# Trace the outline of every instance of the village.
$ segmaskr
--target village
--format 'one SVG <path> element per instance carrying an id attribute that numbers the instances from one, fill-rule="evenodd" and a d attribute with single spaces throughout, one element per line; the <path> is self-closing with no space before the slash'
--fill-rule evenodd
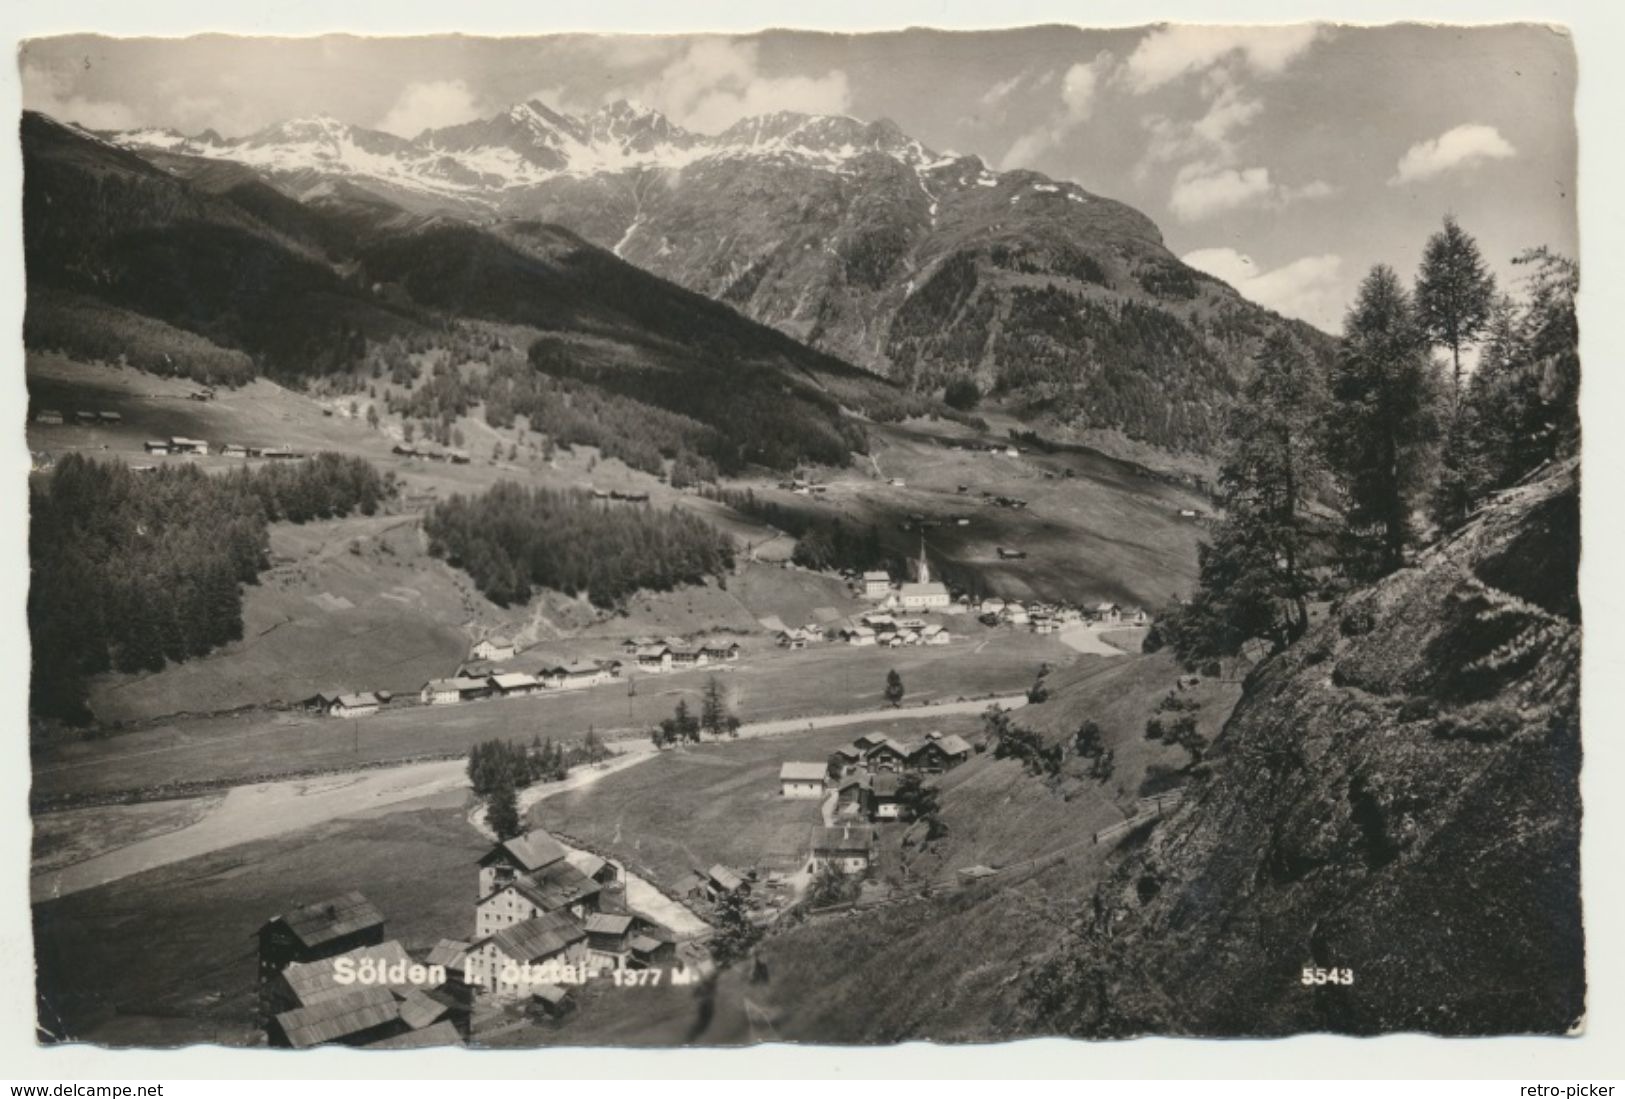
<path id="1" fill-rule="evenodd" d="M 456 1045 L 564 1023 L 584 996 L 611 995 L 618 989 L 698 983 L 715 969 L 708 942 L 718 931 L 680 933 L 630 902 L 633 884 L 650 888 L 619 861 L 566 844 L 542 827 L 493 844 L 470 871 L 477 884 L 469 924 L 415 955 L 386 933 L 385 914 L 358 890 L 307 903 L 267 920 L 257 931 L 257 1003 L 265 1040 L 273 1047 L 300 1048 L 329 1044 L 385 1049 Z M 810 804 L 805 843 L 795 865 L 781 870 L 711 864 L 660 890 L 660 907 L 669 914 L 674 904 L 713 923 L 725 907 L 764 927 L 801 902 L 815 878 L 832 875 L 863 889 L 878 857 L 882 830 L 907 825 L 913 817 L 903 789 L 966 763 L 976 750 L 964 737 L 932 731 L 908 742 L 866 733 L 835 749 L 825 761 L 786 761 L 778 772 L 777 798 Z"/>
<path id="2" fill-rule="evenodd" d="M 530 670 L 521 670 L 516 663 L 525 651 L 509 636 L 494 633 L 476 642 L 451 676 L 425 682 L 416 694 L 398 697 L 387 691 L 336 689 L 315 694 L 301 703 L 306 710 L 339 718 L 361 718 L 389 706 L 454 705 L 490 699 L 514 699 L 628 683 L 634 675 L 658 676 L 704 668 L 725 669 L 738 664 L 746 647 L 736 638 L 629 637 L 621 641 L 615 654 L 526 663 Z M 854 593 L 873 606 L 848 617 L 840 615 L 774 631 L 771 641 L 781 649 L 796 651 L 823 644 L 884 648 L 951 645 L 956 638 L 947 621 L 929 621 L 926 616 L 968 617 L 988 628 L 1011 627 L 1042 635 L 1056 633 L 1067 627 L 1141 627 L 1150 620 L 1144 609 L 1103 601 L 1085 608 L 1065 603 L 954 595 L 944 583 L 933 579 L 922 539 L 920 556 L 913 564 L 914 579 L 897 581 L 883 569 L 848 575 Z"/>

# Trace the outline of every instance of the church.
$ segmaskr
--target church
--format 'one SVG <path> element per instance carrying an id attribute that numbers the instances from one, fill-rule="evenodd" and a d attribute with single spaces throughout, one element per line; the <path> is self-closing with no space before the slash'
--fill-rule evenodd
<path id="1" fill-rule="evenodd" d="M 928 561 L 922 536 L 920 554 L 917 566 L 917 581 L 901 583 L 898 593 L 898 602 L 903 609 L 920 611 L 945 610 L 950 606 L 951 599 L 947 587 L 939 581 L 931 580 Z"/>

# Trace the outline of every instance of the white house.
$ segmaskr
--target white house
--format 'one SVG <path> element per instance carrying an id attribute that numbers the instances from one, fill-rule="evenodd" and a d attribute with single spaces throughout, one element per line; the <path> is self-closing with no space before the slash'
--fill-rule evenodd
<path id="1" fill-rule="evenodd" d="M 782 798 L 822 798 L 824 791 L 824 781 L 827 770 L 825 763 L 789 761 L 782 764 L 779 778 Z"/>
<path id="2" fill-rule="evenodd" d="M 458 679 L 439 679 L 430 681 L 423 686 L 420 693 L 420 700 L 427 705 L 455 704 L 461 700 Z"/>
<path id="3" fill-rule="evenodd" d="M 887 572 L 879 570 L 863 572 L 862 579 L 864 589 L 863 594 L 865 598 L 874 599 L 884 598 L 891 593 L 891 578 Z"/>
<path id="4" fill-rule="evenodd" d="M 340 695 L 327 711 L 331 716 L 343 718 L 359 717 L 377 713 L 381 705 L 379 698 L 374 693 L 364 692 L 365 693 Z"/>
<path id="5" fill-rule="evenodd" d="M 500 636 L 492 636 L 481 640 L 471 649 L 471 659 L 501 662 L 513 659 L 515 655 L 515 645 L 510 639 Z"/>
<path id="6" fill-rule="evenodd" d="M 467 982 L 495 999 L 510 1000 L 527 998 L 542 983 L 554 984 L 563 980 L 564 967 L 590 967 L 591 959 L 586 930 L 563 913 L 554 911 L 504 928 L 476 942 L 464 959 Z"/>
<path id="7" fill-rule="evenodd" d="M 635 654 L 635 662 L 639 670 L 648 673 L 666 673 L 672 670 L 673 662 L 670 648 L 662 644 L 651 644 L 639 648 Z"/>
<path id="8" fill-rule="evenodd" d="M 877 645 L 877 636 L 875 630 L 866 626 L 858 626 L 845 631 L 848 644 L 861 647 Z"/>

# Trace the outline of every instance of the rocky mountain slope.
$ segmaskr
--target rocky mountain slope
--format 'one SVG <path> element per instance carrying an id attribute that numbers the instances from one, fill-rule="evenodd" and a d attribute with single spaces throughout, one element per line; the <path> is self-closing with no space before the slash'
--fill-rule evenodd
<path id="1" fill-rule="evenodd" d="M 1032 1023 L 1095 1037 L 1154 1032 L 1272 1035 L 1319 1029 L 1362 1034 L 1406 1030 L 1452 1034 L 1565 1033 L 1584 1013 L 1584 948 L 1579 891 L 1579 523 L 1577 463 L 1570 463 L 1501 496 L 1476 521 L 1403 571 L 1343 601 L 1322 626 L 1256 672 L 1218 743 L 1208 778 L 1189 789 L 1183 808 L 1119 865 L 1096 896 L 1075 943 L 1028 983 Z M 1303 983 L 1304 967 L 1347 970 L 1353 982 Z"/>
<path id="2" fill-rule="evenodd" d="M 620 103 L 579 119 L 532 100 L 497 116 L 404 139 L 322 118 L 287 122 L 239 139 L 148 130 L 112 135 L 119 143 L 184 172 L 224 160 L 250 165 L 299 198 L 342 181 L 420 211 L 448 210 L 476 218 L 534 218 L 557 223 L 649 271 L 720 301 L 822 350 L 922 390 L 964 377 L 1009 396 L 1027 417 L 1053 420 L 1098 443 L 1124 437 L 1168 450 L 1211 451 L 1255 341 L 1279 318 L 1176 259 L 1149 218 L 1124 204 L 1030 171 L 993 172 L 980 158 L 931 151 L 889 122 L 783 113 L 743 120 L 718 135 L 692 134 L 652 111 Z M 1324 347 L 1326 337 L 1294 323 L 1306 340 Z"/>

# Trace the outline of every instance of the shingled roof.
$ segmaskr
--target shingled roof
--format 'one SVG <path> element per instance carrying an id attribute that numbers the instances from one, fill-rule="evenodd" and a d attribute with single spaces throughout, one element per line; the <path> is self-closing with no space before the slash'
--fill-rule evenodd
<path id="1" fill-rule="evenodd" d="M 337 979 L 337 965 L 340 958 L 357 963 L 370 958 L 378 967 L 402 963 L 411 966 L 413 961 L 398 941 L 392 940 L 375 946 L 363 946 L 336 956 L 312 962 L 290 964 L 282 976 L 302 1007 L 351 992 L 356 986 L 352 984 L 340 984 Z M 409 981 L 392 986 L 402 991 L 414 987 Z"/>
<path id="2" fill-rule="evenodd" d="M 539 870 L 516 879 L 512 884 L 513 888 L 544 911 L 550 912 L 566 908 L 601 893 L 601 885 L 561 858 Z"/>
<path id="3" fill-rule="evenodd" d="M 383 986 L 366 986 L 317 1003 L 278 1014 L 275 1020 L 293 1048 L 301 1049 L 339 1040 L 399 1019 L 399 1006 L 392 991 Z"/>
<path id="4" fill-rule="evenodd" d="M 573 944 L 586 939 L 586 932 L 564 913 L 549 912 L 502 929 L 488 939 L 501 953 L 516 962 L 531 963 L 540 961 L 558 954 Z"/>
<path id="5" fill-rule="evenodd" d="M 787 761 L 782 764 L 779 777 L 781 781 L 822 782 L 827 770 L 827 765 L 822 763 L 797 761 Z"/>
<path id="6" fill-rule="evenodd" d="M 565 858 L 567 851 L 544 829 L 535 829 L 521 836 L 504 841 L 491 850 L 481 861 L 482 866 L 505 853 L 527 871 L 535 871 Z"/>
<path id="7" fill-rule="evenodd" d="M 448 1020 L 434 1023 L 420 1030 L 412 1030 L 369 1044 L 366 1049 L 407 1049 L 452 1046 L 458 1046 L 464 1044 L 462 1038 L 453 1023 Z"/>
<path id="8" fill-rule="evenodd" d="M 280 921 L 306 948 L 314 948 L 362 930 L 384 924 L 383 914 L 359 892 L 354 891 L 302 906 L 275 918 L 272 922 Z"/>

